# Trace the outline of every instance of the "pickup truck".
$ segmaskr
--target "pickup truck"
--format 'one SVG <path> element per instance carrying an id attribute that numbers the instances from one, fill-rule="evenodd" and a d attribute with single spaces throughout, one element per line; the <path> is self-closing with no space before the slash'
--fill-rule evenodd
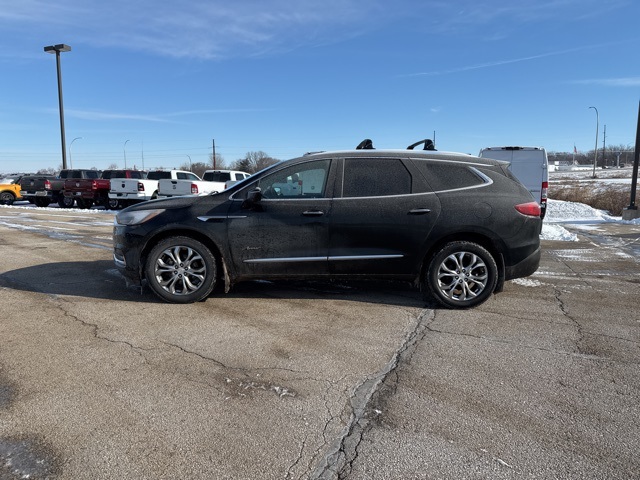
<path id="1" fill-rule="evenodd" d="M 203 180 L 194 173 L 186 171 L 175 171 L 175 177 L 168 179 L 160 179 L 158 183 L 158 198 L 168 198 L 176 196 L 195 195 L 199 195 L 211 193 L 219 191 L 218 186 L 213 182 L 208 182 Z"/>
<path id="2" fill-rule="evenodd" d="M 91 170 L 81 170 L 77 176 L 72 179 L 65 180 L 64 193 L 65 197 L 71 198 L 75 200 L 79 208 L 90 208 L 93 204 L 103 206 L 107 209 L 115 209 L 122 206 L 117 199 L 113 200 L 109 196 L 112 180 L 122 178 L 133 179 L 144 178 L 146 172 L 135 170 L 106 170 L 102 172 Z"/>
<path id="3" fill-rule="evenodd" d="M 21 188 L 20 185 L 20 176 L 10 181 L 3 181 L 0 185 L 0 204 L 8 205 L 12 205 L 14 201 L 18 200 L 22 200 L 20 193 Z"/>
<path id="4" fill-rule="evenodd" d="M 79 208 L 90 208 L 95 202 L 100 204 L 102 191 L 109 191 L 109 181 L 101 178 L 102 172 L 98 170 L 82 169 L 75 169 L 68 175 L 64 182 L 63 193 L 64 196 L 72 205 L 74 201 Z"/>
<path id="5" fill-rule="evenodd" d="M 20 181 L 20 194 L 22 198 L 39 207 L 46 207 L 51 203 L 57 202 L 60 207 L 69 208 L 73 206 L 73 199 L 68 199 L 63 195 L 65 179 L 72 175 L 73 170 L 62 170 L 57 176 L 45 175 L 32 175 L 22 177 Z"/>
<path id="6" fill-rule="evenodd" d="M 220 192 L 228 188 L 235 183 L 251 176 L 251 174 L 234 170 L 208 170 L 202 175 L 202 179 L 208 182 L 212 182 L 216 183 L 214 192 Z"/>
<path id="7" fill-rule="evenodd" d="M 110 201 L 117 201 L 123 207 L 149 200 L 158 198 L 159 179 L 178 179 L 184 173 L 191 173 L 174 170 L 159 170 L 149 172 L 145 178 L 136 179 L 132 178 L 119 178 L 116 180 L 112 179 L 109 195 Z"/>

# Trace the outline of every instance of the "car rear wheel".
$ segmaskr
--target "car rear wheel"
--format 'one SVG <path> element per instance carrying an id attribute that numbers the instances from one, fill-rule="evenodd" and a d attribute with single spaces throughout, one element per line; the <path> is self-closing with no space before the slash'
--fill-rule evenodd
<path id="1" fill-rule="evenodd" d="M 92 207 L 93 203 L 94 202 L 90 199 L 86 199 L 78 198 L 76 201 L 78 208 L 83 209 L 88 209 Z"/>
<path id="2" fill-rule="evenodd" d="M 11 192 L 8 191 L 0 193 L 0 204 L 8 205 L 12 205 L 15 200 L 15 195 Z"/>
<path id="3" fill-rule="evenodd" d="M 147 282 L 154 293 L 164 300 L 171 303 L 191 303 L 206 299 L 213 290 L 217 282 L 217 265 L 215 256 L 204 244 L 192 238 L 181 236 L 175 236 L 161 241 L 153 248 L 148 256 L 145 267 L 145 271 Z"/>
<path id="4" fill-rule="evenodd" d="M 498 277 L 498 269 L 494 258 L 485 248 L 476 243 L 464 241 L 455 241 L 447 244 L 433 256 L 429 263 L 425 277 L 424 289 L 433 298 L 446 307 L 463 309 L 473 307 L 486 301 L 496 288 Z"/>
<path id="5" fill-rule="evenodd" d="M 36 197 L 35 201 L 35 205 L 38 207 L 48 207 L 49 203 L 50 205 L 50 201 L 48 198 L 44 197 Z"/>
<path id="6" fill-rule="evenodd" d="M 72 208 L 74 205 L 75 200 L 73 197 L 61 196 L 58 201 L 58 204 L 60 208 Z"/>
<path id="7" fill-rule="evenodd" d="M 117 199 L 112 198 L 108 198 L 105 204 L 106 209 L 116 210 L 117 209 L 122 208 L 122 206 L 119 200 Z"/>

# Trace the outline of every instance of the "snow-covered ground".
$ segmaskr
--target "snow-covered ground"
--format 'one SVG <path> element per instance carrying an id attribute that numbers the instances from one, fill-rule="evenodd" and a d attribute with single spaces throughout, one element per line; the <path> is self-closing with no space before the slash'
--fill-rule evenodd
<path id="1" fill-rule="evenodd" d="M 623 221 L 621 217 L 610 216 L 605 212 L 580 203 L 549 200 L 541 236 L 542 239 L 551 240 L 577 241 L 577 236 L 562 226 L 567 224 L 580 225 L 584 230 L 590 225 L 608 222 L 640 225 L 640 218 L 632 221 Z M 564 171 L 550 172 L 550 184 L 560 185 L 565 184 L 586 184 L 595 189 L 614 184 L 624 189 L 630 188 L 632 172 L 631 168 L 622 169 L 597 169 L 595 180 L 592 176 L 592 169 L 581 169 L 570 171 Z"/>
<path id="2" fill-rule="evenodd" d="M 541 239 L 552 240 L 577 241 L 577 236 L 562 226 L 564 224 L 578 224 L 582 226 L 590 225 L 607 222 L 640 225 L 640 219 L 626 221 L 619 217 L 614 217 L 607 214 L 604 211 L 595 209 L 585 204 L 552 200 L 548 200 L 547 213 L 543 225 Z"/>

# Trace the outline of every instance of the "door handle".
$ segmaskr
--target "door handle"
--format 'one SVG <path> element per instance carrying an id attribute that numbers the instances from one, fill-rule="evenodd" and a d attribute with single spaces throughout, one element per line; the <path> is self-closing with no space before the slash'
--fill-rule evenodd
<path id="1" fill-rule="evenodd" d="M 305 216 L 320 216 L 324 215 L 324 212 L 319 210 L 306 210 L 308 211 L 304 211 L 302 215 Z"/>
<path id="2" fill-rule="evenodd" d="M 420 215 L 427 214 L 431 212 L 431 210 L 427 208 L 417 208 L 409 211 L 409 214 L 412 215 Z"/>

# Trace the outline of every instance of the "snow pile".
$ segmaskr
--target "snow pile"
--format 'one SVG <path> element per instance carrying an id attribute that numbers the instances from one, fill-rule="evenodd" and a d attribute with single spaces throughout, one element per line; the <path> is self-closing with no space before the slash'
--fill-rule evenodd
<path id="1" fill-rule="evenodd" d="M 577 241 L 578 237 L 564 228 L 561 224 L 595 224 L 609 222 L 640 225 L 640 219 L 625 221 L 618 217 L 614 217 L 601 210 L 596 209 L 588 205 L 580 203 L 552 200 L 548 200 L 547 210 L 541 234 L 541 239 L 550 240 Z"/>

